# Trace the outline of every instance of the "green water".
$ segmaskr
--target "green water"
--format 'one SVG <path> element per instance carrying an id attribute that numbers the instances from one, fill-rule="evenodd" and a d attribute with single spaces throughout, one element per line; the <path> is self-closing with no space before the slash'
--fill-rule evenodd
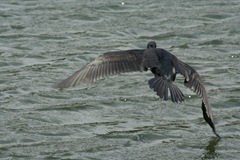
<path id="1" fill-rule="evenodd" d="M 240 155 L 240 30 L 240 0 L 223 1 L 217 0 L 211 1 L 181 0 L 177 1 L 161 0 L 140 1 L 94 0 L 89 1 L 67 0 L 1 0 L 0 7 L 0 159 L 110 159 L 123 160 L 147 159 L 215 159 L 228 160 L 239 159 Z M 193 93 L 182 85 L 183 79 L 179 74 L 176 83 L 187 97 L 186 102 L 179 104 L 160 100 L 157 96 L 148 86 L 147 82 L 152 76 L 151 72 L 143 73 L 129 73 L 110 77 L 92 84 L 87 84 L 61 91 L 51 87 L 56 83 L 72 74 L 97 56 L 108 51 L 138 48 L 145 48 L 147 43 L 152 40 L 156 41 L 159 47 L 163 48 L 175 54 L 178 58 L 194 67 L 204 79 L 214 114 L 214 119 L 218 133 L 223 137 L 220 141 L 215 137 L 210 128 L 203 119 L 201 108 L 201 100 Z"/>

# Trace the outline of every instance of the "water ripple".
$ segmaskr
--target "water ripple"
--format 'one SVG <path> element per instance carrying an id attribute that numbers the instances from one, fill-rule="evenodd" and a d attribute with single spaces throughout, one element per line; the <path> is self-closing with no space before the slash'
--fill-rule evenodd
<path id="1" fill-rule="evenodd" d="M 80 1 L 72 0 L 50 1 L 13 0 L 1 2 L 0 17 L 0 111 L 0 158 L 5 159 L 137 159 L 201 159 L 239 159 L 239 139 L 239 112 L 240 96 L 239 35 L 240 31 L 239 4 L 238 0 L 224 1 L 191 1 L 187 0 L 159 2 L 155 0 L 145 1 Z M 202 116 L 201 101 L 194 93 L 184 87 L 183 83 L 184 79 L 180 76 L 177 77 L 176 83 L 187 97 L 185 103 L 175 104 L 161 100 L 146 84 L 153 74 L 136 72 L 113 76 L 98 82 L 64 90 L 58 90 L 53 87 L 56 83 L 70 75 L 101 54 L 108 51 L 136 48 L 145 48 L 149 40 L 155 40 L 159 46 L 173 53 L 180 59 L 194 67 L 204 79 L 213 111 L 217 130 L 222 137 L 220 141 L 215 138 L 210 128 L 205 122 Z"/>

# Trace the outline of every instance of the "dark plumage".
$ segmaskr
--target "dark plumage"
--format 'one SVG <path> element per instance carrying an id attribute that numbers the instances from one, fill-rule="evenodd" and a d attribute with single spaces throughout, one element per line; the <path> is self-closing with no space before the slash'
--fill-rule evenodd
<path id="1" fill-rule="evenodd" d="M 185 77 L 184 85 L 189 88 L 202 98 L 202 104 L 203 116 L 206 121 L 211 127 L 214 133 L 219 137 L 215 130 L 212 114 L 211 108 L 209 104 L 208 95 L 205 89 L 204 84 L 202 79 L 199 75 L 192 67 L 185 63 L 181 61 L 176 57 L 172 54 L 165 50 L 157 47 L 155 41 L 150 41 L 147 46 L 147 49 L 137 49 L 120 51 L 110 52 L 105 53 L 86 65 L 81 69 L 57 85 L 58 88 L 65 88 L 74 86 L 82 83 L 89 82 L 93 82 L 97 80 L 102 79 L 111 75 L 127 72 L 140 71 L 140 72 L 150 70 L 154 74 L 154 78 L 150 79 L 148 83 L 151 89 L 155 91 L 160 98 L 167 100 L 168 98 L 168 92 L 170 91 L 171 98 L 172 102 L 176 103 L 184 101 L 184 96 L 180 89 L 173 83 L 175 81 L 176 75 L 179 73 Z"/>

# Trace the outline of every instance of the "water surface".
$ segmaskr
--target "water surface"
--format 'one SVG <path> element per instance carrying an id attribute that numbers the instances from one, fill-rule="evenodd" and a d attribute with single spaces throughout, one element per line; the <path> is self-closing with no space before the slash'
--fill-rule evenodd
<path id="1" fill-rule="evenodd" d="M 240 4 L 238 0 L 222 1 L 192 1 L 188 0 L 170 1 L 165 0 L 135 1 L 99 0 L 87 1 L 67 0 L 55 1 L 43 0 L 39 1 L 29 0 L 2 0 L 0 6 L 0 142 L 0 158 L 5 159 L 223 159 L 239 159 L 240 153 L 240 75 L 240 27 Z M 159 47 L 163 48 L 175 54 L 178 58 L 194 67 L 204 79 L 209 95 L 214 114 L 217 130 L 222 137 L 220 141 L 215 137 L 210 128 L 202 118 L 201 101 L 196 95 L 182 85 L 183 79 L 180 75 L 176 83 L 187 96 L 186 102 L 179 104 L 160 100 L 148 86 L 147 81 L 152 77 L 152 73 L 128 73 L 110 77 L 92 84 L 88 84 L 60 91 L 51 86 L 68 76 L 102 53 L 109 51 L 137 48 L 145 48 L 147 43 L 152 40 L 156 41 Z"/>

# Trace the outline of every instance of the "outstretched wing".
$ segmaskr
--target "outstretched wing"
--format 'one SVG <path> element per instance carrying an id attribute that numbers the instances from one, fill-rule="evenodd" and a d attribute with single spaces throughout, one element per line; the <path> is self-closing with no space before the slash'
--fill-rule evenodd
<path id="1" fill-rule="evenodd" d="M 61 82 L 56 86 L 59 88 L 65 88 L 70 87 L 84 83 L 89 82 L 93 82 L 97 80 L 102 79 L 111 75 L 117 74 L 125 72 L 142 71 L 141 67 L 142 57 L 144 50 L 145 49 L 137 49 L 133 50 L 127 50 L 123 51 L 107 52 L 105 53 L 86 65 L 81 69 L 66 79 Z"/>
<path id="2" fill-rule="evenodd" d="M 216 132 L 215 127 L 213 123 L 213 118 L 212 111 L 210 106 L 207 92 L 204 86 L 204 83 L 202 79 L 195 69 L 192 68 L 192 67 L 185 63 L 179 60 L 178 60 L 173 54 L 171 58 L 176 70 L 176 71 L 183 75 L 185 78 L 184 85 L 189 88 L 202 98 L 202 104 L 203 116 L 205 120 L 210 126 L 215 134 L 219 137 L 219 136 Z"/>

